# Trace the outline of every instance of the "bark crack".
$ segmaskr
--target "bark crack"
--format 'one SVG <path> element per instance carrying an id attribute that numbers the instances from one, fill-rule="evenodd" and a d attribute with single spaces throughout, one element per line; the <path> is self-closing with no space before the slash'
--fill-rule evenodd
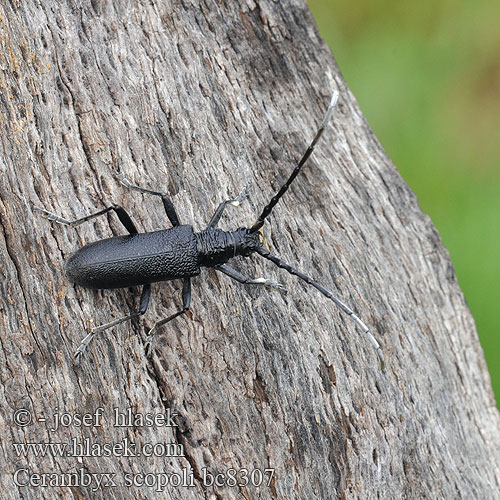
<path id="1" fill-rule="evenodd" d="M 194 478 L 198 483 L 198 487 L 202 492 L 206 500 L 210 498 L 209 492 L 203 483 L 203 479 L 198 468 L 195 458 L 188 452 L 189 448 L 189 444 L 187 440 L 184 436 L 184 432 L 178 426 L 174 428 L 174 433 L 178 444 L 182 444 L 184 451 L 184 457 L 192 468 Z M 160 395 L 160 404 L 168 411 L 172 409 L 168 403 L 168 399 L 163 389 L 164 381 L 157 368 L 154 360 L 151 360 L 150 365 L 150 372 Z"/>
<path id="2" fill-rule="evenodd" d="M 1 219 L 0 220 L 0 224 L 6 245 L 5 245 L 7 254 L 13 265 L 16 271 L 17 279 L 21 293 L 23 297 L 23 306 L 31 335 L 32 338 L 35 342 L 39 350 L 43 353 L 43 350 L 37 340 L 37 336 L 34 335 L 34 331 L 32 326 L 27 304 L 28 304 L 27 296 L 25 290 L 25 286 L 22 278 L 21 267 L 15 256 L 14 258 L 14 253 L 11 249 L 10 236 L 8 236 L 8 232 Z M 12 246 L 15 248 L 15 245 Z"/>

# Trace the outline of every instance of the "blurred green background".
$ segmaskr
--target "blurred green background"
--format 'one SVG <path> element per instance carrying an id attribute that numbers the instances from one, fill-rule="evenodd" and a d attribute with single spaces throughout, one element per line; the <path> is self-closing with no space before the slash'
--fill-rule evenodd
<path id="1" fill-rule="evenodd" d="M 422 210 L 431 216 L 449 250 L 463 291 L 474 316 L 490 372 L 497 401 L 500 402 L 500 307 L 498 303 L 500 286 L 500 2 L 488 0 L 446 0 L 414 2 L 357 0 L 308 0 L 322 36 L 330 46 L 343 75 L 375 133 L 409 185 L 417 195 Z"/>

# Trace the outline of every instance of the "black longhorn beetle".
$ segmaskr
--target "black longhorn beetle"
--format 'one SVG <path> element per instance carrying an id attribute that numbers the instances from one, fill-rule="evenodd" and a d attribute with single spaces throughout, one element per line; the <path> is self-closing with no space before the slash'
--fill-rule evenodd
<path id="1" fill-rule="evenodd" d="M 311 154 L 331 117 L 338 98 L 338 92 L 334 91 L 326 114 L 314 138 L 300 161 L 288 179 L 265 207 L 255 223 L 249 228 L 239 228 L 235 231 L 224 231 L 216 227 L 227 204 L 238 206 L 245 197 L 246 192 L 235 199 L 222 202 L 217 208 L 205 230 L 195 234 L 191 225 L 181 225 L 173 204 L 168 195 L 131 184 L 119 170 L 118 177 L 127 188 L 161 197 L 166 214 L 173 227 L 155 232 L 139 233 L 127 212 L 120 205 L 112 205 L 96 213 L 71 221 L 40 208 L 33 208 L 47 219 L 73 227 L 113 210 L 130 235 L 116 236 L 85 245 L 69 257 L 64 266 L 66 275 L 71 282 L 88 288 L 101 289 L 123 288 L 143 285 L 139 310 L 109 323 L 93 328 L 80 344 L 75 353 L 75 359 L 79 359 L 95 335 L 123 322 L 144 314 L 148 307 L 152 283 L 177 279 L 183 279 L 182 300 L 183 306 L 181 310 L 156 323 L 149 332 L 146 341 L 146 353 L 150 356 L 152 337 L 159 327 L 187 311 L 191 304 L 191 278 L 200 274 L 200 267 L 211 267 L 244 284 L 265 285 L 284 290 L 283 286 L 264 278 L 248 278 L 225 264 L 231 259 L 240 255 L 246 257 L 256 253 L 313 286 L 351 317 L 368 336 L 376 350 L 383 370 L 385 366 L 384 355 L 376 339 L 360 318 L 347 306 L 314 280 L 270 253 L 263 245 L 263 236 L 260 230 L 272 210 L 290 186 Z"/>

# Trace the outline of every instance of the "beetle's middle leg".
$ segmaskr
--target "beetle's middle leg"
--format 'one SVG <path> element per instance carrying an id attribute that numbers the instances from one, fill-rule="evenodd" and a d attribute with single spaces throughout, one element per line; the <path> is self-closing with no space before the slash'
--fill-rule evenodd
<path id="1" fill-rule="evenodd" d="M 146 283 L 143 287 L 141 295 L 139 308 L 136 312 L 100 326 L 92 328 L 91 332 L 84 338 L 74 355 L 77 363 L 89 344 L 96 335 L 114 326 L 142 315 L 145 313 L 148 307 L 151 293 L 151 285 Z"/>
<path id="2" fill-rule="evenodd" d="M 167 318 L 163 320 L 158 321 L 151 329 L 148 333 L 146 340 L 146 356 L 150 356 L 152 348 L 152 338 L 158 329 L 160 327 L 166 323 L 183 314 L 189 310 L 191 303 L 191 278 L 187 277 L 183 279 L 183 284 L 182 295 L 183 309 L 173 314 Z"/>
<path id="3" fill-rule="evenodd" d="M 132 184 L 124 175 L 120 170 L 118 173 L 118 178 L 122 184 L 131 189 L 143 193 L 161 197 L 167 217 L 173 226 L 179 226 L 180 222 L 173 203 L 170 198 L 166 194 L 151 190 Z"/>

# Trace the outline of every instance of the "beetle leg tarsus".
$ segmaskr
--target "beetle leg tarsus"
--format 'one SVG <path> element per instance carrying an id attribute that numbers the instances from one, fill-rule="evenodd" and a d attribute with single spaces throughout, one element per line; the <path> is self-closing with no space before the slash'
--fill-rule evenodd
<path id="1" fill-rule="evenodd" d="M 71 222 L 68 220 L 50 212 L 42 208 L 37 207 L 33 207 L 33 211 L 40 213 L 42 217 L 52 221 L 58 222 L 58 223 L 70 226 Z"/>
<path id="2" fill-rule="evenodd" d="M 261 277 L 262 278 L 258 278 L 252 279 L 246 282 L 246 284 L 253 284 L 269 286 L 278 290 L 286 293 L 288 291 L 287 290 L 284 285 L 272 281 Z"/>
<path id="3" fill-rule="evenodd" d="M 244 200 L 248 197 L 248 189 L 245 189 L 238 197 L 234 199 L 226 200 L 220 203 L 213 215 L 207 227 L 207 229 L 216 227 L 227 205 L 230 205 L 235 207 L 239 207 Z"/>
<path id="4" fill-rule="evenodd" d="M 173 314 L 167 318 L 159 321 L 149 330 L 146 340 L 145 345 L 145 352 L 147 357 L 150 357 L 152 352 L 152 340 L 154 335 L 160 327 L 168 322 L 181 315 L 185 313 L 189 310 L 191 303 L 191 278 L 184 278 L 183 281 L 182 299 L 183 305 L 183 309 Z"/>
<path id="5" fill-rule="evenodd" d="M 96 332 L 92 331 L 83 339 L 83 340 L 77 349 L 74 354 L 75 363 L 79 364 L 82 355 L 93 338 L 96 334 Z"/>
<path id="6" fill-rule="evenodd" d="M 274 282 L 265 278 L 249 278 L 243 275 L 234 269 L 226 265 L 219 265 L 214 268 L 220 271 L 225 274 L 239 282 L 243 284 L 256 285 L 262 285 L 269 286 L 276 289 L 286 293 L 287 292 L 286 288 L 282 285 Z"/>
<path id="7" fill-rule="evenodd" d="M 145 313 L 148 307 L 151 293 L 151 285 L 149 284 L 144 285 L 141 295 L 139 310 L 129 315 L 91 329 L 91 331 L 83 340 L 75 352 L 74 356 L 77 363 L 89 344 L 96 335 L 112 327 L 142 315 Z"/>
<path id="8" fill-rule="evenodd" d="M 118 170 L 117 175 L 119 180 L 122 184 L 130 189 L 143 193 L 161 197 L 167 217 L 173 226 L 179 226 L 180 222 L 174 206 L 169 196 L 163 193 L 151 190 L 132 184 L 125 176 L 121 170 Z"/>
<path id="9" fill-rule="evenodd" d="M 232 200 L 227 200 L 227 203 L 233 206 L 238 207 L 239 207 L 241 203 L 249 197 L 248 190 L 248 188 L 244 188 L 246 189 L 236 198 Z"/>

